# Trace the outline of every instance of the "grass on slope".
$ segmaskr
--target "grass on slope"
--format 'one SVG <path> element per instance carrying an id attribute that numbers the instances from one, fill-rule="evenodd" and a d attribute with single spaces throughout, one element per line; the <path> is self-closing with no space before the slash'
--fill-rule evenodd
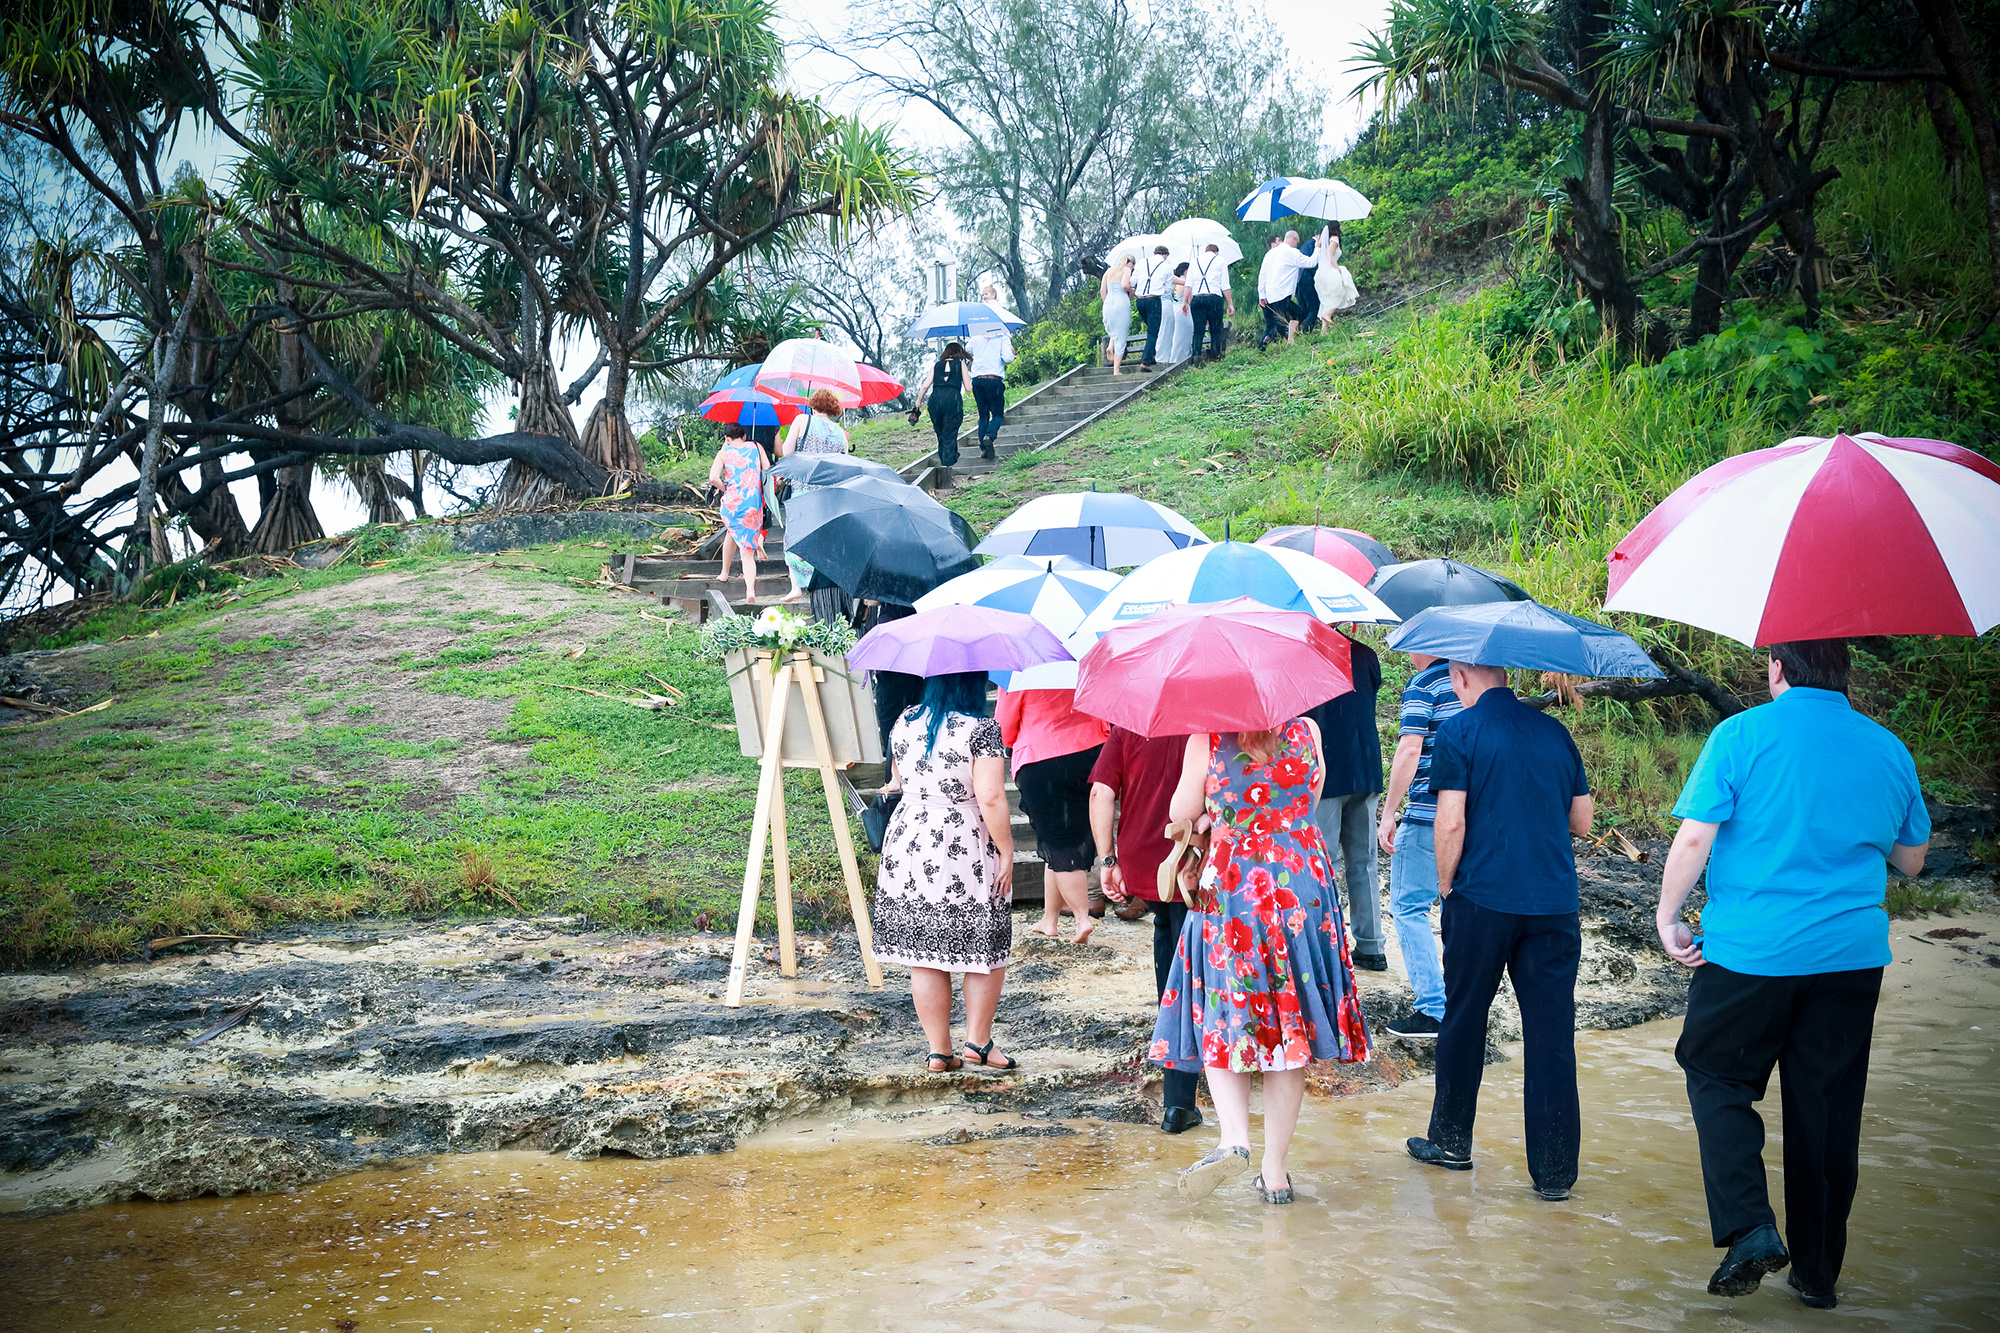
<path id="1" fill-rule="evenodd" d="M 65 669 L 118 701 L 105 711 L 0 732 L 0 952 L 10 959 L 125 956 L 144 938 L 199 930 L 250 931 L 271 920 L 336 919 L 360 913 L 571 912 L 632 927 L 732 922 L 754 797 L 756 762 L 739 756 L 721 667 L 697 656 L 694 630 L 641 618 L 637 598 L 577 585 L 598 573 L 599 550 L 575 544 L 485 558 L 417 556 L 263 582 L 225 610 L 206 596 L 151 615 L 121 608 L 75 636 L 78 641 L 139 637 L 68 655 Z M 806 922 L 845 918 L 845 896 L 816 774 L 788 774 L 794 874 Z M 686 705 L 658 715 L 558 686 L 617 692 L 648 687 L 648 670 L 687 691 Z"/>

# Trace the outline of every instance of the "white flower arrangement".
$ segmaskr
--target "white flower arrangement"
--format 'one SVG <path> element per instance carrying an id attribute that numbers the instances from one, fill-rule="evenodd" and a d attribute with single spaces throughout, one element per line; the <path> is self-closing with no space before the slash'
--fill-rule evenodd
<path id="1" fill-rule="evenodd" d="M 829 623 L 810 619 L 771 605 L 763 609 L 754 619 L 738 616 L 721 617 L 702 627 L 703 655 L 720 659 L 738 650 L 772 651 L 780 658 L 793 652 L 816 651 L 828 657 L 843 657 L 857 643 L 853 629 L 844 622 Z"/>

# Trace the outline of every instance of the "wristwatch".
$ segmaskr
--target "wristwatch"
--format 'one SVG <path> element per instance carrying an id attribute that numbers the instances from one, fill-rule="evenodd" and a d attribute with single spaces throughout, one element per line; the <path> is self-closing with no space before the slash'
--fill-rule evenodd
<path id="1" fill-rule="evenodd" d="M 1096 864 L 1100 866 L 1116 866 L 1118 863 L 1118 858 L 1116 854 L 1100 855 L 1097 859 Z"/>

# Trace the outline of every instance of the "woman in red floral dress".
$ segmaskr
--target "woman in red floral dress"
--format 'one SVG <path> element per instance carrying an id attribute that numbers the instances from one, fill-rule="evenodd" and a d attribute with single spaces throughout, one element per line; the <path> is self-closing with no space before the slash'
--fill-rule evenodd
<path id="1" fill-rule="evenodd" d="M 1306 1069 L 1315 1058 L 1354 1063 L 1369 1058 L 1369 1043 L 1354 982 L 1351 953 L 1327 848 L 1312 815 L 1324 777 L 1319 734 L 1311 719 L 1293 718 L 1276 731 L 1191 736 L 1169 816 L 1178 821 L 1205 815 L 1211 834 L 1210 848 L 1161 1002 L 1149 1058 L 1167 1068 L 1205 1067 L 1221 1126 L 1220 1146 L 1182 1173 L 1178 1187 L 1188 1199 L 1200 1198 L 1249 1167 L 1250 1074 L 1263 1075 L 1265 1142 L 1257 1188 L 1268 1203 L 1291 1203 L 1293 1195 L 1285 1158 L 1303 1098 Z"/>

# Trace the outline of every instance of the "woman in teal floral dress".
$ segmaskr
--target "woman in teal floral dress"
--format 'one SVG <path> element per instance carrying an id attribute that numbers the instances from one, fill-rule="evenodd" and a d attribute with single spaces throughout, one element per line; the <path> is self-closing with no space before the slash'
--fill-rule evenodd
<path id="1" fill-rule="evenodd" d="M 1319 734 L 1311 719 L 1293 718 L 1277 731 L 1191 736 L 1169 816 L 1176 821 L 1205 818 L 1211 843 L 1162 998 L 1149 1058 L 1169 1069 L 1205 1068 L 1221 1127 L 1221 1145 L 1181 1175 L 1179 1188 L 1188 1198 L 1199 1198 L 1249 1167 L 1250 1074 L 1263 1075 L 1265 1142 L 1257 1186 L 1267 1202 L 1290 1203 L 1293 1196 L 1285 1158 L 1303 1098 L 1306 1070 L 1315 1058 L 1357 1063 L 1369 1058 L 1369 1043 L 1354 982 L 1351 954 L 1327 849 L 1312 814 L 1324 777 Z"/>
<path id="2" fill-rule="evenodd" d="M 746 600 L 755 601 L 756 559 L 764 554 L 764 527 L 763 478 L 768 465 L 760 445 L 749 439 L 741 424 L 731 423 L 724 428 L 724 443 L 712 463 L 708 482 L 719 492 L 718 507 L 724 526 L 721 554 L 720 582 L 729 581 L 732 554 L 741 551 Z"/>

